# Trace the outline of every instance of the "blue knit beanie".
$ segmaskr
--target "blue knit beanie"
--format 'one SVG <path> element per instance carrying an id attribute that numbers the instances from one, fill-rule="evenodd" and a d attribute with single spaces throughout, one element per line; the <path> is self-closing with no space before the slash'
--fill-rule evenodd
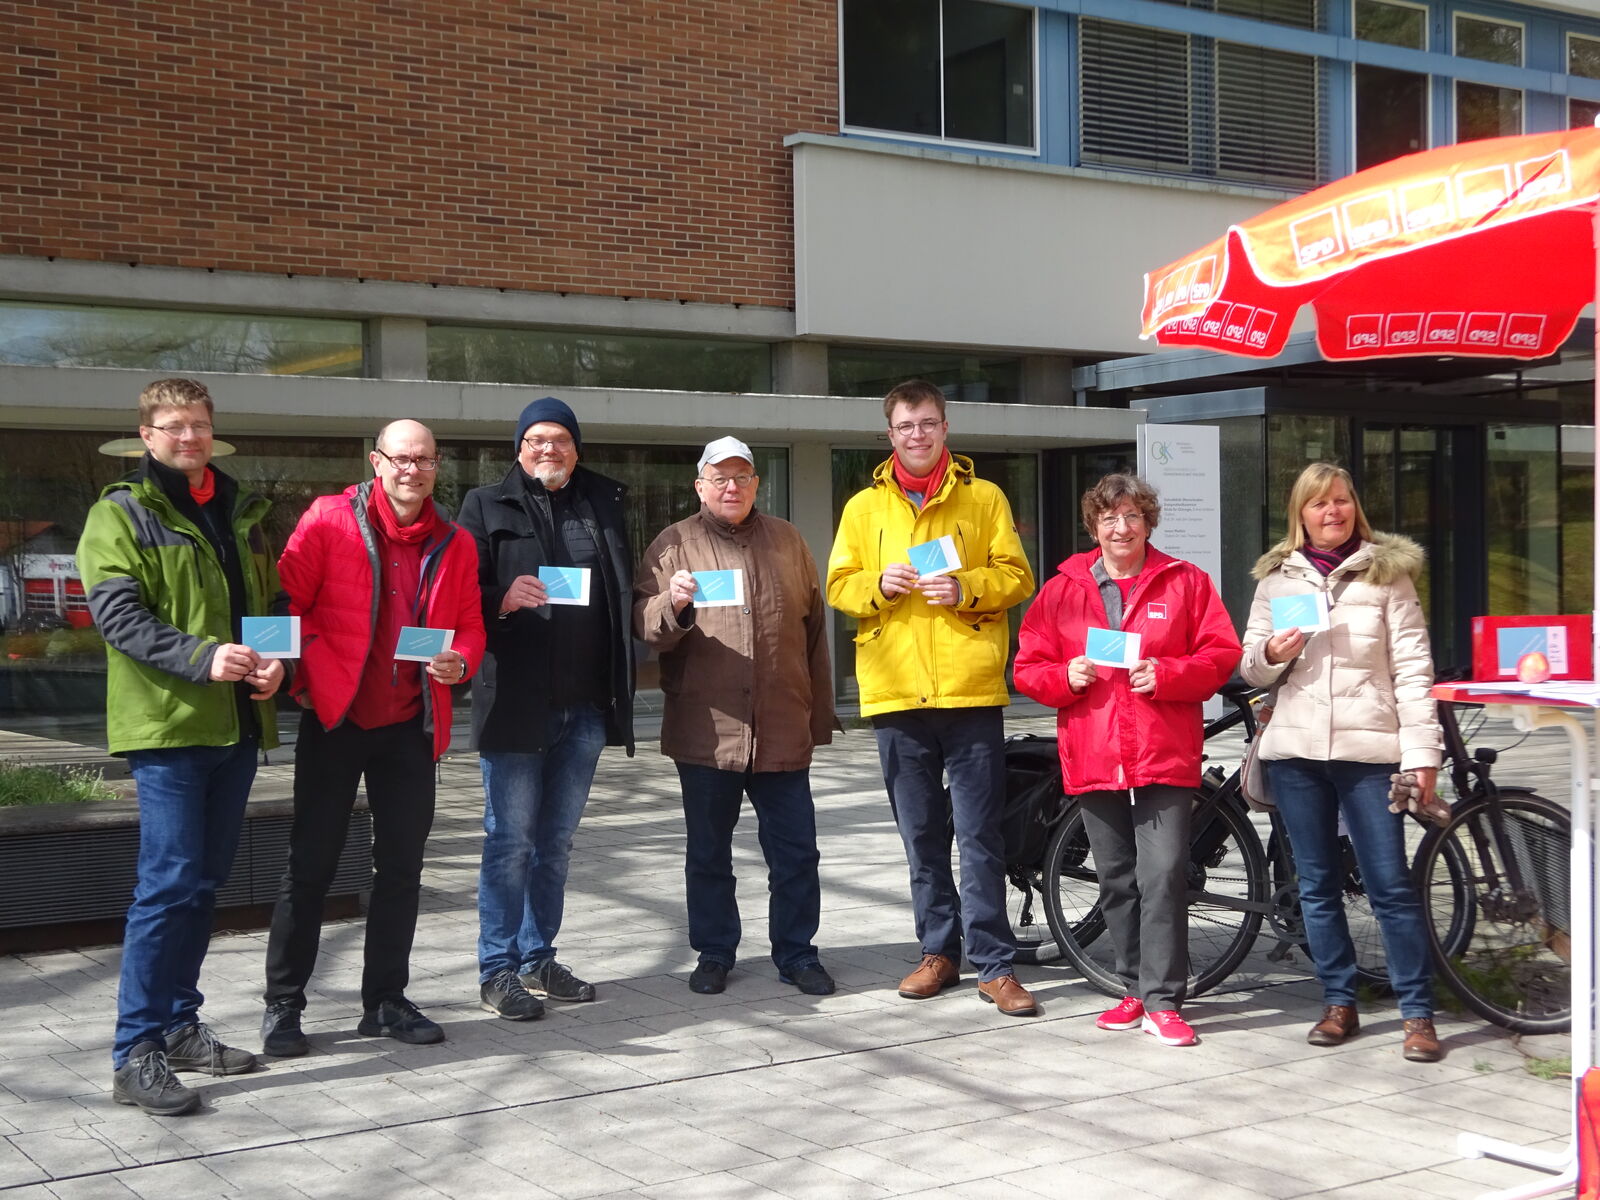
<path id="1" fill-rule="evenodd" d="M 554 397 L 544 397 L 528 404 L 519 417 L 514 440 L 514 449 L 519 450 L 526 432 L 530 426 L 543 422 L 556 423 L 566 428 L 571 434 L 577 450 L 582 451 L 582 436 L 577 417 L 566 403 Z"/>

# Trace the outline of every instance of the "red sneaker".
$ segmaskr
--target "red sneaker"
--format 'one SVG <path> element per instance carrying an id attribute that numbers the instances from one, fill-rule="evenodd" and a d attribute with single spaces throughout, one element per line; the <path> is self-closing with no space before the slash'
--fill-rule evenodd
<path id="1" fill-rule="evenodd" d="M 1128 1030 L 1138 1026 L 1145 1014 L 1144 1006 L 1140 1000 L 1131 996 L 1125 998 L 1115 1007 L 1101 1014 L 1096 1021 L 1097 1027 L 1107 1030 Z"/>
<path id="2" fill-rule="evenodd" d="M 1197 1040 L 1195 1032 L 1181 1017 L 1176 1011 L 1166 1010 L 1146 1013 L 1142 1025 L 1143 1032 L 1150 1034 L 1166 1045 L 1175 1046 L 1189 1046 L 1195 1044 Z"/>

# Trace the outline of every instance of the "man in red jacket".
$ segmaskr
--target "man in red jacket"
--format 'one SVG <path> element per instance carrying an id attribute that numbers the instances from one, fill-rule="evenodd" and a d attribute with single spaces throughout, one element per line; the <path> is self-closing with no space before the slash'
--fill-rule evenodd
<path id="1" fill-rule="evenodd" d="M 417 422 L 402 419 L 383 428 L 369 457 L 376 477 L 339 495 L 319 497 L 301 519 L 279 562 L 280 579 L 301 622 L 302 656 L 291 692 L 304 708 L 296 749 L 293 822 L 287 867 L 271 924 L 267 954 L 263 1050 L 271 1056 L 296 1056 L 309 1049 L 300 1022 L 320 940 L 322 907 L 342 849 L 358 784 L 364 774 L 374 829 L 374 877 L 367 923 L 359 1034 L 417 1044 L 443 1041 L 443 1031 L 404 996 L 419 903 L 422 859 L 435 808 L 435 763 L 450 745 L 451 687 L 466 680 L 480 663 L 485 645 L 474 540 L 438 512 L 431 498 L 439 462 L 432 432 Z M 447 647 L 425 662 L 397 659 L 399 638 L 406 627 L 453 631 Z"/>

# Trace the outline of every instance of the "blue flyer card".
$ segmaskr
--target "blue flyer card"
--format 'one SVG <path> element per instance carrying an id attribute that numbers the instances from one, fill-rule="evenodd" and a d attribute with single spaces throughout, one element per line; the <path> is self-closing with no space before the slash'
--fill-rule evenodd
<path id="1" fill-rule="evenodd" d="M 907 553 L 910 564 L 920 578 L 930 578 L 945 575 L 961 569 L 962 565 L 952 535 L 945 535 L 934 540 L 909 547 Z"/>
<path id="2" fill-rule="evenodd" d="M 1311 592 L 1301 594 L 1271 598 L 1271 610 L 1272 627 L 1275 633 L 1297 628 L 1308 633 L 1326 630 L 1331 626 L 1326 592 Z"/>
<path id="3" fill-rule="evenodd" d="M 1139 662 L 1141 637 L 1137 632 L 1117 631 L 1091 626 L 1087 631 L 1085 655 L 1094 664 L 1128 669 Z"/>
<path id="4" fill-rule="evenodd" d="M 591 569 L 584 567 L 566 567 L 545 565 L 538 567 L 538 579 L 546 585 L 547 603 L 553 605 L 573 605 L 586 606 L 590 603 Z"/>
<path id="5" fill-rule="evenodd" d="M 437 655 L 449 649 L 454 630 L 405 626 L 400 630 L 394 656 L 395 660 L 425 662 L 430 661 Z"/>
<path id="6" fill-rule="evenodd" d="M 1502 627 L 1496 631 L 1496 648 L 1499 673 L 1506 676 L 1516 676 L 1519 660 L 1525 655 L 1534 652 L 1542 653 L 1548 662 L 1552 674 L 1560 675 L 1570 670 L 1567 641 L 1567 629 L 1563 626 L 1528 626 L 1524 627 Z"/>
<path id="7" fill-rule="evenodd" d="M 242 618 L 241 640 L 263 659 L 289 659 L 298 658 L 300 654 L 300 617 L 287 616 L 247 617 Z"/>
<path id="8" fill-rule="evenodd" d="M 696 589 L 692 602 L 697 607 L 741 606 L 744 602 L 744 590 L 741 569 L 692 571 L 696 583 Z"/>

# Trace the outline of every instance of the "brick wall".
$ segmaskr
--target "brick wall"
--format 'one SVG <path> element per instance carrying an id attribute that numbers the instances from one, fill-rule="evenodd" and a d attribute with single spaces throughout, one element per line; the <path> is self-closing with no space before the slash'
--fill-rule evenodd
<path id="1" fill-rule="evenodd" d="M 786 133 L 837 130 L 836 0 L 394 0 L 39 0 L 0 0 L 0 249 L 10 254 L 774 306 L 793 305 L 791 178 Z"/>

